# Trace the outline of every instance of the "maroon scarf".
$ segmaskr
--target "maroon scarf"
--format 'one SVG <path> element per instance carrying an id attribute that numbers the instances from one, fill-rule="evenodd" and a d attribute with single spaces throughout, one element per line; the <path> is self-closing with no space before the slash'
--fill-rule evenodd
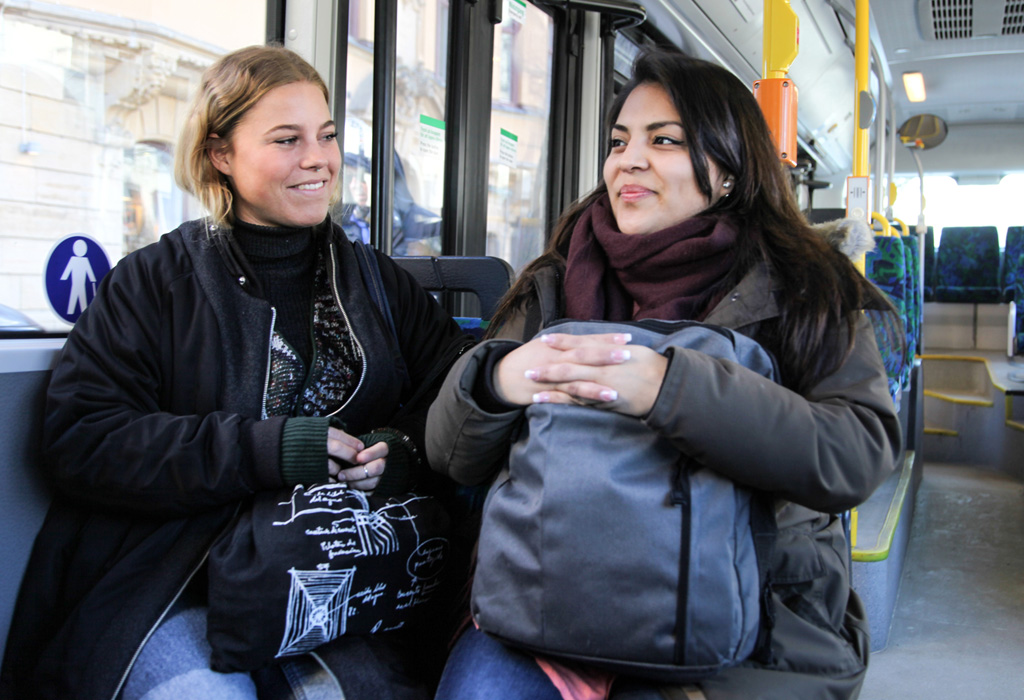
<path id="1" fill-rule="evenodd" d="M 701 320 L 710 310 L 706 291 L 729 272 L 735 259 L 738 231 L 727 218 L 696 216 L 663 230 L 648 234 L 626 235 L 618 230 L 608 197 L 604 196 L 586 209 L 574 227 L 567 258 L 565 288 L 568 317 L 576 319 L 621 321 L 646 318 L 669 320 Z"/>

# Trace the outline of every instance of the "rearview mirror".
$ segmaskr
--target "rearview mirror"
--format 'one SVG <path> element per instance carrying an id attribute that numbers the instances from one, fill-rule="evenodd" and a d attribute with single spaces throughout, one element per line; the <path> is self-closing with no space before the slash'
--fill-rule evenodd
<path id="1" fill-rule="evenodd" d="M 914 115 L 907 120 L 899 127 L 898 131 L 902 144 L 910 148 L 925 150 L 933 148 L 941 144 L 945 139 L 948 133 L 948 126 L 942 118 L 929 114 Z"/>

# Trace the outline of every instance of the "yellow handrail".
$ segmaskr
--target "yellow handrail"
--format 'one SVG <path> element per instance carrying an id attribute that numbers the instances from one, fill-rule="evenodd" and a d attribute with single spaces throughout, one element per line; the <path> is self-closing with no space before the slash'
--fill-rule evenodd
<path id="1" fill-rule="evenodd" d="M 879 222 L 882 226 L 883 235 L 888 236 L 894 236 L 892 227 L 888 220 L 881 214 L 877 212 L 871 212 L 871 219 L 876 222 Z"/>

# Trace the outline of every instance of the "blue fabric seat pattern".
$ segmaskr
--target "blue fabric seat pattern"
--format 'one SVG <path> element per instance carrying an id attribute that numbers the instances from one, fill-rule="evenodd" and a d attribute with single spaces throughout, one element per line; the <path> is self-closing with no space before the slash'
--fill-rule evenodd
<path id="1" fill-rule="evenodd" d="M 1000 254 L 996 226 L 978 226 L 974 227 L 943 227 L 936 260 L 936 302 L 988 303 L 999 302 L 1001 295 L 999 280 Z"/>
<path id="2" fill-rule="evenodd" d="M 908 364 L 912 366 L 913 360 L 921 343 L 921 332 L 923 321 L 923 293 L 920 282 L 920 265 L 918 237 L 913 233 L 902 237 L 906 267 L 907 317 L 907 350 Z"/>
<path id="3" fill-rule="evenodd" d="M 477 317 L 453 317 L 458 324 L 463 332 L 471 335 L 478 340 L 481 340 L 489 325 L 489 320 L 484 319 Z"/>
<path id="4" fill-rule="evenodd" d="M 1003 260 L 1003 275 L 1002 280 L 1004 300 L 1014 302 L 1017 308 L 1015 328 L 1008 329 L 1015 339 L 1013 346 L 1016 350 L 1016 354 L 1024 353 L 1024 226 L 1012 226 L 1007 229 L 1006 245 Z"/>
<path id="5" fill-rule="evenodd" d="M 1015 339 L 1013 347 L 1016 348 L 1015 354 L 1020 354 L 1024 353 L 1024 307 L 1024 289 L 1024 277 L 1018 277 L 1015 281 L 1015 298 L 1021 302 L 1015 302 L 1018 306 L 1016 316 L 1016 324 L 1014 329 L 1011 329 Z"/>
<path id="6" fill-rule="evenodd" d="M 1019 292 L 1015 291 L 1015 284 L 1024 277 L 1024 226 L 1012 226 L 1007 229 L 1006 243 L 1004 252 L 1001 279 L 1001 287 L 1004 301 L 1015 300 L 1020 306 L 1024 301 Z"/>
<path id="7" fill-rule="evenodd" d="M 924 280 L 923 299 L 926 303 L 935 301 L 935 265 L 936 253 L 934 239 L 934 232 L 933 227 L 928 226 L 925 235 L 924 256 L 923 260 L 924 270 Z"/>
<path id="8" fill-rule="evenodd" d="M 890 394 L 898 407 L 902 389 L 908 386 L 912 362 L 908 361 L 912 356 L 907 354 L 908 339 L 911 331 L 908 322 L 908 297 L 913 307 L 913 286 L 908 290 L 907 257 L 901 236 L 875 235 L 875 249 L 865 254 L 865 276 L 886 293 L 898 311 L 903 321 L 903 327 L 893 327 L 886 322 L 886 315 L 876 312 L 867 312 L 873 324 L 877 341 L 888 376 Z"/>

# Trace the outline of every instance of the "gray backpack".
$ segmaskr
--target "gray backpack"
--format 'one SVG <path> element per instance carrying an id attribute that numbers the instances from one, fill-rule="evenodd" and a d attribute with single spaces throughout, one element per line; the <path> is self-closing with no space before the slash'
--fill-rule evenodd
<path id="1" fill-rule="evenodd" d="M 666 682 L 698 680 L 753 656 L 768 661 L 770 623 L 768 570 L 777 532 L 770 496 L 740 486 L 680 452 L 671 442 L 632 417 L 579 405 L 539 404 L 527 407 L 525 427 L 512 448 L 508 468 L 490 489 L 485 503 L 471 603 L 472 616 L 482 630 L 514 646 L 538 653 Z M 724 328 L 693 322 L 646 321 L 627 323 L 563 321 L 545 331 L 578 334 L 629 331 L 633 341 L 663 352 L 670 346 L 693 349 L 742 365 L 776 381 L 777 370 L 772 356 L 752 339 Z"/>

